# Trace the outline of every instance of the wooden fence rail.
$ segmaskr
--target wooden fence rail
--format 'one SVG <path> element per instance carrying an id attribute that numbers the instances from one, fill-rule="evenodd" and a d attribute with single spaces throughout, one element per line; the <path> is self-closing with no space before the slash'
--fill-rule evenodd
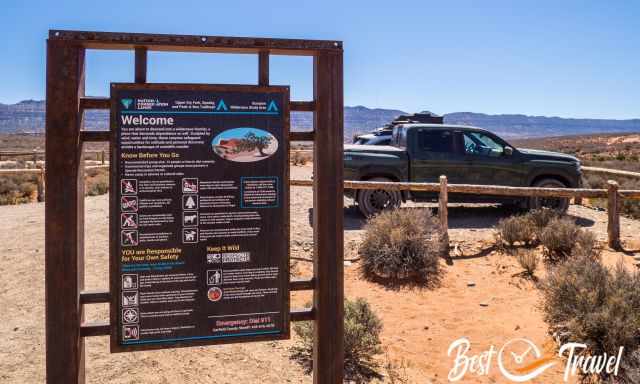
<path id="1" fill-rule="evenodd" d="M 439 211 L 440 221 L 443 225 L 443 230 L 449 228 L 444 226 L 448 221 L 447 205 L 449 193 L 455 193 L 498 196 L 527 197 L 578 198 L 602 198 L 608 200 L 608 245 L 614 249 L 620 249 L 621 245 L 620 238 L 620 199 L 640 199 L 640 190 L 620 190 L 617 182 L 609 180 L 607 189 L 557 188 L 517 187 L 486 185 L 448 184 L 445 176 L 440 176 L 440 183 L 390 182 L 350 181 L 344 180 L 344 190 L 378 189 L 401 191 L 439 192 Z M 312 186 L 312 180 L 290 180 L 290 186 Z"/>
<path id="2" fill-rule="evenodd" d="M 527 197 L 576 198 L 594 198 L 607 199 L 608 217 L 608 243 L 610 247 L 616 249 L 620 249 L 620 207 L 622 199 L 633 199 L 640 200 L 640 190 L 620 190 L 617 182 L 609 180 L 607 189 L 559 188 L 516 187 L 489 185 L 455 184 L 448 184 L 446 176 L 442 176 L 439 183 L 390 182 L 356 181 L 345 180 L 343 184 L 345 190 L 376 189 L 403 191 L 435 192 L 439 194 L 440 218 L 443 228 L 448 228 L 448 218 L 446 207 L 448 203 L 448 194 L 453 193 L 498 196 Z M 29 174 L 38 174 L 38 201 L 42 201 L 45 192 L 43 168 L 30 169 L 0 169 L 0 175 Z M 313 180 L 290 180 L 290 186 L 313 187 Z M 634 172 L 600 169 L 611 174 L 621 175 Z M 108 169 L 109 165 L 86 166 L 85 169 Z"/>
<path id="3" fill-rule="evenodd" d="M 635 172 L 620 170 L 616 170 L 605 168 L 585 166 L 581 166 L 582 171 L 590 173 L 598 173 L 613 176 L 629 177 L 636 178 L 640 178 L 640 172 Z"/>
<path id="4" fill-rule="evenodd" d="M 0 169 L 0 176 L 16 175 L 25 174 L 35 174 L 37 177 L 37 201 L 41 202 L 44 201 L 45 193 L 45 170 L 43 166 L 38 168 L 9 169 Z M 97 169 L 108 169 L 110 165 L 102 165 L 86 166 L 84 170 Z"/>
<path id="5" fill-rule="evenodd" d="M 0 151 L 0 162 L 3 158 L 12 157 L 21 157 L 26 156 L 31 157 L 31 160 L 35 162 L 40 158 L 44 159 L 45 152 L 41 150 L 34 150 L 30 151 Z M 95 161 L 101 161 L 102 165 L 106 163 L 108 151 L 102 150 L 86 150 L 82 152 L 86 155 L 95 155 Z"/>

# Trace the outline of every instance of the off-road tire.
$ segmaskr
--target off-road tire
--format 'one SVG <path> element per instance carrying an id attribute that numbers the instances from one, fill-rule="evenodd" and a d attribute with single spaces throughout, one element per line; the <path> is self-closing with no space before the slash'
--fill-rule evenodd
<path id="1" fill-rule="evenodd" d="M 570 198 L 555 198 L 533 197 L 529 197 L 528 208 L 532 210 L 534 209 L 547 208 L 553 209 L 561 213 L 565 213 L 569 206 Z M 568 186 L 559 180 L 550 178 L 542 179 L 533 184 L 533 187 L 548 188 L 567 188 Z"/>
<path id="2" fill-rule="evenodd" d="M 374 215 L 384 210 L 400 207 L 402 199 L 400 191 L 378 190 L 360 190 L 357 194 L 357 201 L 359 210 L 364 216 L 369 217 Z M 390 182 L 394 181 L 383 177 L 368 179 L 367 181 Z"/>

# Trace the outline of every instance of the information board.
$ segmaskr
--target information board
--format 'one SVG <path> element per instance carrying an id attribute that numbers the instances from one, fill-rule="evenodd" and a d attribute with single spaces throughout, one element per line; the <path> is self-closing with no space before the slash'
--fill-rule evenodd
<path id="1" fill-rule="evenodd" d="M 158 84 L 111 84 L 111 168 L 110 234 L 111 352 L 245 341 L 289 338 L 289 198 L 288 194 L 289 164 L 289 87 Z"/>

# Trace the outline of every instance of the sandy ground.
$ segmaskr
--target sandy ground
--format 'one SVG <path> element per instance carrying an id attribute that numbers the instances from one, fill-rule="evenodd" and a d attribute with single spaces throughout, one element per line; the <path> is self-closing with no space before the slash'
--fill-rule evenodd
<path id="1" fill-rule="evenodd" d="M 385 323 L 381 341 L 387 353 L 379 358 L 381 362 L 389 360 L 404 367 L 409 383 L 445 383 L 453 360 L 446 355 L 449 344 L 460 337 L 466 337 L 472 342 L 471 353 L 478 353 L 494 345 L 499 348 L 508 340 L 524 336 L 543 348 L 554 349 L 537 306 L 540 298 L 534 284 L 517 276 L 520 270 L 513 258 L 491 250 L 492 226 L 507 213 L 496 207 L 480 207 L 455 207 L 450 209 L 451 241 L 459 245 L 462 254 L 448 264 L 442 261 L 445 274 L 440 286 L 431 289 L 419 288 L 390 289 L 360 279 L 356 262 L 345 264 L 345 289 L 348 298 L 365 297 Z M 38 383 L 44 380 L 44 204 L 33 204 L 0 207 L 0 276 L 0 383 Z M 108 337 L 93 337 L 86 341 L 87 383 L 310 383 L 311 379 L 288 356 L 288 349 L 294 341 L 256 343 L 121 354 L 108 353 Z M 99 196 L 86 199 L 86 289 L 100 289 L 107 286 L 107 244 L 108 196 Z M 291 226 L 293 271 L 298 277 L 311 274 L 311 264 L 312 230 L 310 222 L 312 194 L 310 188 L 292 188 Z M 622 219 L 622 233 L 627 253 L 604 252 L 604 262 L 612 265 L 621 261 L 631 266 L 634 255 L 640 255 L 640 222 Z M 364 222 L 345 199 L 345 258 L 357 259 L 357 248 Z M 596 232 L 601 240 L 606 240 L 606 213 L 572 205 L 570 212 L 580 224 Z M 488 376 L 465 376 L 464 383 L 508 383 L 493 366 Z M 102 320 L 108 317 L 107 305 L 87 305 L 87 320 Z M 540 383 L 561 382 L 562 369 L 559 365 L 547 371 L 534 382 Z M 292 293 L 292 306 L 301 307 L 310 299 L 310 292 Z M 311 167 L 292 167 L 292 178 L 311 177 Z"/>

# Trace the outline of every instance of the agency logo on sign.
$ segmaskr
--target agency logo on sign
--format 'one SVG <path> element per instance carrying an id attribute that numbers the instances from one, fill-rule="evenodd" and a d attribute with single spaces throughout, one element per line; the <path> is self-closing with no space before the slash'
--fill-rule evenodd
<path id="1" fill-rule="evenodd" d="M 216 111 L 228 111 L 228 109 L 224 101 L 225 100 L 220 99 L 220 100 L 217 105 Z"/>
<path id="2" fill-rule="evenodd" d="M 267 112 L 278 112 L 278 108 L 275 102 L 275 101 L 272 100 L 269 104 L 267 110 Z"/>
<path id="3" fill-rule="evenodd" d="M 448 374 L 448 381 L 453 382 L 458 382 L 468 375 L 485 376 L 489 374 L 492 365 L 497 361 L 499 372 L 511 382 L 521 383 L 534 379 L 550 368 L 561 363 L 562 357 L 566 358 L 563 381 L 568 382 L 570 378 L 579 374 L 590 375 L 605 372 L 616 377 L 618 373 L 624 347 L 619 348 L 617 355 L 589 355 L 585 352 L 589 349 L 586 344 L 578 343 L 566 343 L 560 347 L 557 356 L 552 352 L 543 352 L 530 340 L 523 338 L 512 339 L 505 343 L 499 350 L 492 344 L 489 349 L 474 355 L 469 354 L 471 344 L 469 340 L 463 337 L 451 343 L 446 354 L 454 357 L 453 366 Z"/>
<path id="4" fill-rule="evenodd" d="M 131 105 L 132 105 L 134 100 L 130 98 L 124 98 L 126 99 L 121 99 L 121 102 L 123 106 L 125 109 L 129 109 Z"/>

